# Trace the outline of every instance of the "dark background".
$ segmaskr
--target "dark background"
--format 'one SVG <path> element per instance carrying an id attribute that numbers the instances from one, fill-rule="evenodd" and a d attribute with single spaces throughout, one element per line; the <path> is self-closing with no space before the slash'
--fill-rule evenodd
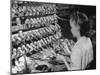
<path id="1" fill-rule="evenodd" d="M 79 11 L 85 13 L 88 17 L 90 22 L 90 26 L 91 26 L 90 30 L 96 31 L 96 6 L 81 5 L 71 5 L 63 4 L 65 5 L 61 4 L 57 4 L 58 8 L 57 11 L 58 11 L 57 15 L 61 18 L 58 20 L 58 22 L 62 29 L 62 34 L 64 38 L 72 39 L 76 41 L 75 38 L 73 38 L 72 34 L 71 34 L 69 22 L 69 17 L 72 12 L 76 10 L 77 11 Z M 91 63 L 89 68 L 86 69 L 96 69 L 96 33 L 95 33 L 91 35 L 90 34 L 90 38 L 92 42 L 93 46 L 94 59 L 92 63 Z M 91 22 L 92 20 L 92 24 Z"/>

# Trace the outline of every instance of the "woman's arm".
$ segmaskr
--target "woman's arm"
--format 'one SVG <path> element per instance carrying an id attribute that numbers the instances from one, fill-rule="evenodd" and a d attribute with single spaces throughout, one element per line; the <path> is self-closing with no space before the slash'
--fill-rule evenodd
<path id="1" fill-rule="evenodd" d="M 63 55 L 57 54 L 57 58 L 58 60 L 62 60 L 66 66 L 69 71 L 70 69 L 70 65 L 67 63 L 71 61 L 70 60 L 69 58 L 66 59 Z"/>
<path id="2" fill-rule="evenodd" d="M 71 57 L 71 61 L 70 66 L 71 67 L 70 70 L 78 70 L 82 69 L 82 51 L 78 46 L 74 48 L 73 49 L 73 50 L 70 57 Z"/>
<path id="3" fill-rule="evenodd" d="M 63 60 L 68 70 L 72 69 L 71 68 L 69 64 L 67 64 L 69 63 L 65 61 L 67 60 Z"/>
<path id="4" fill-rule="evenodd" d="M 68 64 L 68 60 L 66 60 L 66 58 L 62 55 L 57 54 L 58 59 L 62 60 L 65 64 L 68 70 L 79 70 L 83 68 L 81 66 L 82 64 L 81 58 L 82 54 L 80 48 L 74 48 L 74 49 L 71 54 L 70 63 L 71 64 Z"/>

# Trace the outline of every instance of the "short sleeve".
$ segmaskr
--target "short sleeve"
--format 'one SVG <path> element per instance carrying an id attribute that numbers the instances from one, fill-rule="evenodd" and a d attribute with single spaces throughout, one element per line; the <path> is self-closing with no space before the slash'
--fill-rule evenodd
<path id="1" fill-rule="evenodd" d="M 80 55 L 82 55 L 81 50 L 79 47 L 75 47 L 75 49 L 74 47 L 71 55 L 71 69 L 69 70 L 80 70 L 81 68 L 81 60 L 82 56 Z"/>

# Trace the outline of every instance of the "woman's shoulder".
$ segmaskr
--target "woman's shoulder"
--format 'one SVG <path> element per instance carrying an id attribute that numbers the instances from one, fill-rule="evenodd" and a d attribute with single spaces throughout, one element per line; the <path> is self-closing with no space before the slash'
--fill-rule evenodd
<path id="1" fill-rule="evenodd" d="M 82 45 L 85 45 L 86 47 L 89 46 L 87 47 L 92 46 L 92 43 L 90 38 L 89 37 L 85 37 L 82 41 Z"/>
<path id="2" fill-rule="evenodd" d="M 92 43 L 90 39 L 91 38 L 85 37 L 83 37 L 78 45 L 82 50 L 90 50 L 88 49 L 92 48 Z"/>
<path id="3" fill-rule="evenodd" d="M 91 38 L 86 37 L 82 37 L 81 39 L 76 42 L 78 43 L 76 43 L 74 48 L 76 48 L 88 50 L 88 48 L 91 48 L 92 47 L 92 43 L 90 39 Z"/>

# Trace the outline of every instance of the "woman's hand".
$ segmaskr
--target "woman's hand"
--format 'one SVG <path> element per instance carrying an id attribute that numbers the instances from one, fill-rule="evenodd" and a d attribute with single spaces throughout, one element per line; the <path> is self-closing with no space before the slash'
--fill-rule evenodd
<path id="1" fill-rule="evenodd" d="M 64 61 L 65 61 L 65 57 L 63 55 L 57 54 L 57 59 Z"/>
<path id="2" fill-rule="evenodd" d="M 50 66 L 50 64 L 46 61 L 35 60 L 35 62 L 39 65 L 45 65 Z"/>
<path id="3" fill-rule="evenodd" d="M 57 54 L 57 58 L 63 61 L 65 64 L 68 70 L 70 70 L 70 67 L 66 59 L 63 55 Z"/>

